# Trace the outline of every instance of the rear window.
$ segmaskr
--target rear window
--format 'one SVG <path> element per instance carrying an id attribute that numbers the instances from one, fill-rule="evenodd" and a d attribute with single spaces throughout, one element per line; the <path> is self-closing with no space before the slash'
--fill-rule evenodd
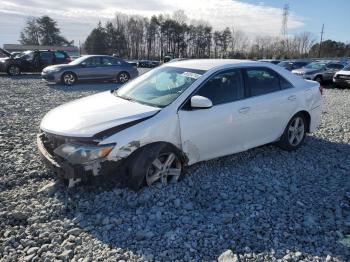
<path id="1" fill-rule="evenodd" d="M 265 94 L 273 92 L 280 90 L 280 81 L 278 75 L 274 72 L 273 71 L 266 68 L 255 68 L 253 69 L 246 69 L 246 80 L 248 87 L 250 91 L 250 96 L 256 96 Z"/>
<path id="2" fill-rule="evenodd" d="M 328 67 L 326 68 L 335 69 L 342 69 L 344 66 L 340 64 L 330 64 L 326 66 Z"/>

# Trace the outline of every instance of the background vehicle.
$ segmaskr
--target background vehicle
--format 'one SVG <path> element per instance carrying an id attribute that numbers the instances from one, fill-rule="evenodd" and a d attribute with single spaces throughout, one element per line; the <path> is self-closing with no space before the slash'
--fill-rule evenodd
<path id="1" fill-rule="evenodd" d="M 38 147 L 47 160 L 59 170 L 64 177 L 71 178 L 74 171 L 74 179 L 83 179 L 90 175 L 97 175 L 109 173 L 123 175 L 117 170 L 123 166 L 128 185 L 136 190 L 145 184 L 151 185 L 158 181 L 164 184 L 175 181 L 181 178 L 183 166 L 242 151 L 276 141 L 285 150 L 294 150 L 301 146 L 307 132 L 313 132 L 320 123 L 321 111 L 321 96 L 319 83 L 304 80 L 272 64 L 239 60 L 220 59 L 216 60 L 203 59 L 169 63 L 148 72 L 117 90 L 104 92 L 68 103 L 50 111 L 42 120 L 40 128 L 42 133 L 38 135 Z"/>
<path id="2" fill-rule="evenodd" d="M 257 60 L 260 62 L 269 62 L 267 63 L 277 64 L 281 62 L 281 60 L 273 59 L 263 59 L 261 60 Z"/>
<path id="3" fill-rule="evenodd" d="M 159 62 L 158 61 L 144 60 L 139 60 L 138 63 L 138 67 L 145 68 L 153 68 L 159 65 Z"/>
<path id="4" fill-rule="evenodd" d="M 335 61 L 316 61 L 309 64 L 302 68 L 298 69 L 292 71 L 293 74 L 303 77 L 305 79 L 313 80 L 318 82 L 321 83 L 325 81 L 332 81 L 334 74 L 338 71 L 344 68 L 345 65 L 339 62 Z"/>
<path id="5" fill-rule="evenodd" d="M 346 87 L 350 87 L 350 64 L 349 64 L 346 66 L 341 70 L 335 73 L 334 77 L 333 78 L 333 82 L 334 82 L 336 86 Z"/>
<path id="6" fill-rule="evenodd" d="M 0 49 L 0 58 L 4 58 L 12 56 L 11 55 L 9 52 L 1 48 Z"/>
<path id="7" fill-rule="evenodd" d="M 69 63 L 71 60 L 69 56 L 63 51 L 43 50 L 36 50 L 34 51 L 26 51 L 19 54 L 15 56 L 11 56 L 7 58 L 0 60 L 0 71 L 5 72 L 12 76 L 18 75 L 22 72 L 40 72 L 44 68 L 50 65 L 59 64 Z"/>
<path id="8" fill-rule="evenodd" d="M 279 63 L 277 65 L 282 67 L 290 71 L 301 68 L 309 64 L 312 61 L 303 61 L 291 60 L 287 60 Z"/>
<path id="9" fill-rule="evenodd" d="M 67 85 L 73 85 L 79 80 L 86 80 L 117 81 L 120 83 L 125 83 L 130 79 L 139 75 L 137 69 L 130 64 L 119 58 L 102 55 L 87 55 L 79 58 L 67 64 L 56 65 L 47 67 L 42 71 L 42 78 L 48 82 L 55 83 L 59 83 L 61 82 Z"/>

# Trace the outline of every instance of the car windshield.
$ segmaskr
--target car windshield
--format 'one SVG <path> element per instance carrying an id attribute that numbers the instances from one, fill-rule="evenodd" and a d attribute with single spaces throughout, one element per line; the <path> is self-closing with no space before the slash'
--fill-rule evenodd
<path id="1" fill-rule="evenodd" d="M 327 65 L 324 63 L 312 62 L 314 63 L 311 63 L 305 66 L 305 68 L 310 69 L 322 69 Z"/>
<path id="2" fill-rule="evenodd" d="M 82 62 L 87 59 L 87 56 L 84 56 L 80 57 L 76 59 L 69 63 L 71 65 L 77 65 L 81 63 Z"/>
<path id="3" fill-rule="evenodd" d="M 178 97 L 192 84 L 203 75 L 206 71 L 193 69 L 165 66 L 153 70 L 124 85 L 124 86 L 114 92 L 117 96 L 127 100 L 133 101 L 152 106 L 163 108 L 173 102 Z"/>

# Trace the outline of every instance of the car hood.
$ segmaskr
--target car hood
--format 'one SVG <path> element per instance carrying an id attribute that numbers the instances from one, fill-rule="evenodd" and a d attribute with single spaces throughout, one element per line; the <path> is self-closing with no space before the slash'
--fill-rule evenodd
<path id="1" fill-rule="evenodd" d="M 47 113 L 43 119 L 40 126 L 41 130 L 50 133 L 63 136 L 74 137 L 91 137 L 98 133 L 117 126 L 133 121 L 139 120 L 146 117 L 150 117 L 161 110 L 158 108 L 149 106 L 138 103 L 125 100 L 114 95 L 111 91 L 107 91 L 70 102 L 54 109 Z"/>
<path id="2" fill-rule="evenodd" d="M 350 75 L 350 70 L 341 70 L 335 73 L 337 74 L 334 75 L 340 75 L 338 74 L 343 75 Z"/>
<path id="3" fill-rule="evenodd" d="M 48 66 L 43 69 L 43 72 L 49 71 L 53 69 L 57 69 L 57 68 L 61 69 L 66 68 L 64 69 L 73 68 L 77 67 L 75 65 L 63 64 L 57 64 L 59 65 L 54 65 Z"/>
<path id="4" fill-rule="evenodd" d="M 292 73 L 301 74 L 306 74 L 317 73 L 323 71 L 323 70 L 316 69 L 300 68 L 301 69 L 296 69 L 292 71 Z"/>

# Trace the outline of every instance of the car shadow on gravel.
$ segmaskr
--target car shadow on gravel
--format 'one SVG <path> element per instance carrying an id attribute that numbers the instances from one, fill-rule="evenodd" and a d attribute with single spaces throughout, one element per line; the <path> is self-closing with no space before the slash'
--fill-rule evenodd
<path id="1" fill-rule="evenodd" d="M 82 185 L 70 190 L 62 187 L 56 195 L 66 208 L 66 216 L 84 230 L 86 234 L 113 249 L 127 250 L 151 260 L 214 260 L 228 248 L 241 255 L 264 254 L 259 260 L 269 260 L 269 255 L 279 258 L 285 257 L 287 251 L 299 251 L 297 260 L 309 260 L 317 256 L 325 258 L 328 254 L 349 262 L 349 249 L 344 242 L 350 231 L 350 199 L 346 197 L 346 192 L 350 192 L 350 159 L 350 145 L 333 142 L 310 136 L 305 140 L 306 144 L 296 152 L 285 152 L 271 145 L 197 164 L 188 169 L 189 176 L 179 183 L 162 188 L 158 187 L 146 188 L 138 192 L 112 185 L 108 180 L 95 185 Z"/>

